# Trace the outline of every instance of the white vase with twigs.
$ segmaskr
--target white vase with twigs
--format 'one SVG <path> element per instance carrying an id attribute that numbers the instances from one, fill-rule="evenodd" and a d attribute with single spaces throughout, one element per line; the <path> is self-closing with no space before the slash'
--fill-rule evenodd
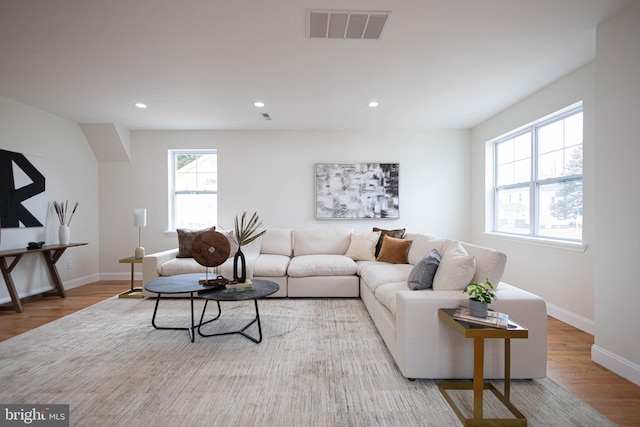
<path id="1" fill-rule="evenodd" d="M 53 202 L 54 209 L 58 217 L 60 223 L 59 234 L 59 242 L 61 245 L 65 245 L 69 244 L 70 238 L 70 231 L 69 227 L 72 219 L 77 209 L 79 203 L 77 201 L 68 218 L 67 217 L 69 211 L 68 204 L 68 200 L 63 203 L 59 203 L 56 201 Z"/>

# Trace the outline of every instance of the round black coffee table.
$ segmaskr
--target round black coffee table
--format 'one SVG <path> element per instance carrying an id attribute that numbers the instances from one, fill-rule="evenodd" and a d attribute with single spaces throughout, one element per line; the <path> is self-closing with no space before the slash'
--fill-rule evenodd
<path id="1" fill-rule="evenodd" d="M 260 343 L 262 340 L 262 335 L 258 304 L 258 299 L 263 298 L 276 292 L 280 289 L 278 284 L 272 281 L 257 279 L 252 279 L 254 290 L 244 290 L 240 291 L 221 288 L 215 289 L 206 289 L 198 292 L 199 297 L 206 299 L 198 328 L 199 336 L 207 337 L 236 334 L 242 335 L 255 343 Z M 240 330 L 234 331 L 206 334 L 202 332 L 201 326 L 220 318 L 220 301 L 242 301 L 244 300 L 254 300 L 255 310 L 256 314 L 254 319 Z M 203 322 L 207 306 L 208 300 L 216 301 L 218 305 L 218 315 L 214 318 Z M 259 334 L 257 339 L 244 332 L 255 323 L 257 323 Z"/>
<path id="2" fill-rule="evenodd" d="M 194 342 L 194 329 L 201 324 L 195 324 L 194 315 L 194 293 L 209 289 L 198 282 L 205 277 L 205 272 L 201 273 L 176 275 L 172 276 L 164 276 L 147 283 L 144 287 L 145 290 L 158 294 L 156 298 L 156 302 L 152 319 L 152 324 L 155 329 L 170 330 L 188 330 L 191 342 Z M 191 327 L 157 326 L 156 321 L 156 317 L 160 300 L 161 294 L 182 294 L 188 292 L 190 296 L 191 312 Z M 218 302 L 218 318 L 220 315 L 220 306 Z M 216 320 L 212 318 L 210 321 Z"/>

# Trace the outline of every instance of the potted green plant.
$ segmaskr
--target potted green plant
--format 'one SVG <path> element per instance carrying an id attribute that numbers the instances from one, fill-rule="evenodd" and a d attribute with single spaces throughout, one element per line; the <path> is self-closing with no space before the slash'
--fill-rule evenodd
<path id="1" fill-rule="evenodd" d="M 495 289 L 487 277 L 485 282 L 480 283 L 473 281 L 461 291 L 469 295 L 469 299 L 470 315 L 483 318 L 487 317 L 487 306 L 493 301 L 498 299 L 495 293 Z"/>
<path id="2" fill-rule="evenodd" d="M 247 212 L 245 211 L 242 215 L 240 220 L 236 214 L 234 225 L 234 238 L 238 246 L 238 249 L 234 257 L 233 271 L 234 273 L 234 280 L 240 283 L 246 283 L 246 264 L 244 255 L 241 250 L 242 246 L 249 244 L 267 232 L 262 227 L 262 222 L 255 211 L 247 221 Z M 241 264 L 241 272 L 238 274 L 238 260 Z"/>

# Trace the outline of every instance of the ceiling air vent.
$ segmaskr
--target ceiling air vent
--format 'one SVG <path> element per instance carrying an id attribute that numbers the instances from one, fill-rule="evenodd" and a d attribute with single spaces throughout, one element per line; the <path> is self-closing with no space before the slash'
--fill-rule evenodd
<path id="1" fill-rule="evenodd" d="M 382 36 L 387 23 L 390 19 L 391 11 L 340 11 L 318 10 L 307 10 L 307 37 L 312 38 L 349 39 L 366 39 L 379 40 Z"/>

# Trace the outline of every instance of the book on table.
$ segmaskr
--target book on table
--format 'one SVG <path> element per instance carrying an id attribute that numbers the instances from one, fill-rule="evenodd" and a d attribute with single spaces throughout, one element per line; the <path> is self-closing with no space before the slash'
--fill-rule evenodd
<path id="1" fill-rule="evenodd" d="M 226 285 L 226 292 L 238 292 L 245 291 L 254 290 L 255 288 L 251 280 L 246 280 L 248 281 L 242 283 L 234 282 L 230 283 Z"/>
<path id="2" fill-rule="evenodd" d="M 486 318 L 471 316 L 469 307 L 459 305 L 453 315 L 454 319 L 477 325 L 504 329 L 508 329 L 509 321 L 508 314 L 499 312 L 492 310 L 488 310 Z"/>

